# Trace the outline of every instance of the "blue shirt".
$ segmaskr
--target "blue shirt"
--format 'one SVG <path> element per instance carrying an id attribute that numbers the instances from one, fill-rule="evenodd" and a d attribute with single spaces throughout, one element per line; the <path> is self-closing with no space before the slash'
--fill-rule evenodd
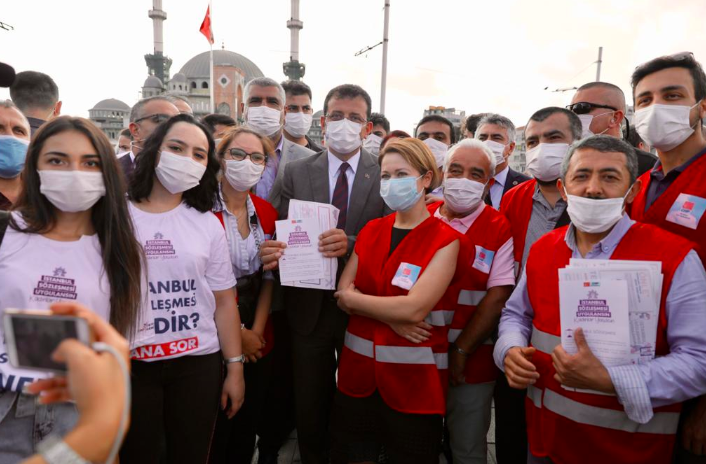
<path id="1" fill-rule="evenodd" d="M 644 364 L 619 366 L 607 368 L 619 399 L 628 417 L 639 423 L 646 423 L 653 417 L 653 408 L 680 402 L 706 393 L 706 272 L 697 254 L 692 249 L 676 269 L 666 300 L 667 336 L 670 353 Z M 524 270 L 520 281 L 503 309 L 499 329 L 499 339 L 495 345 L 494 356 L 496 365 L 504 372 L 504 360 L 508 350 L 516 346 L 526 347 L 531 336 L 534 313 L 527 291 L 527 278 Z M 634 222 L 625 214 L 608 235 L 583 258 L 576 245 L 574 225 L 570 225 L 565 238 L 567 244 L 573 252 L 572 258 L 609 259 L 617 246 Z"/>
<path id="2" fill-rule="evenodd" d="M 269 157 L 262 176 L 260 180 L 256 185 L 255 189 L 255 193 L 259 198 L 267 199 L 272 189 L 276 179 L 279 165 L 281 160 L 281 154 L 284 141 L 284 137 L 282 134 L 278 145 L 275 150 L 275 156 Z"/>

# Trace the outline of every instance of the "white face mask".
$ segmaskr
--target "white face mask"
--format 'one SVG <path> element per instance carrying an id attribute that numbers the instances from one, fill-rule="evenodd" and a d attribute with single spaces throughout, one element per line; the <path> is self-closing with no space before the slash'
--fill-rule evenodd
<path id="1" fill-rule="evenodd" d="M 170 193 L 175 194 L 186 191 L 198 185 L 206 170 L 206 166 L 186 156 L 182 156 L 166 151 L 161 151 L 160 159 L 155 171 L 156 176 L 160 182 Z"/>
<path id="2" fill-rule="evenodd" d="M 225 176 L 229 184 L 237 191 L 241 192 L 250 190 L 260 179 L 264 171 L 265 165 L 263 164 L 259 165 L 252 163 L 248 158 L 241 160 L 225 160 L 226 165 Z"/>
<path id="3" fill-rule="evenodd" d="M 339 121 L 331 121 L 326 123 L 325 128 L 325 134 L 326 146 L 339 153 L 345 154 L 354 152 L 361 146 L 362 142 L 360 135 L 363 126 L 347 119 L 343 119 Z"/>
<path id="4" fill-rule="evenodd" d="M 313 115 L 300 112 L 296 113 L 287 113 L 285 116 L 285 130 L 292 136 L 297 138 L 305 136 L 311 128 L 312 120 Z"/>
<path id="5" fill-rule="evenodd" d="M 486 184 L 475 181 L 465 178 L 448 178 L 445 180 L 443 193 L 445 202 L 447 206 L 452 211 L 460 214 L 467 213 L 474 210 L 482 201 L 482 197 Z"/>
<path id="6" fill-rule="evenodd" d="M 374 155 L 379 155 L 380 146 L 383 139 L 377 135 L 370 133 L 363 142 L 363 148 L 369 152 Z"/>
<path id="7" fill-rule="evenodd" d="M 546 143 L 542 143 L 527 151 L 527 171 L 536 179 L 546 182 L 553 181 L 559 178 L 560 174 L 561 165 L 568 152 L 569 145 L 565 143 L 550 144 Z"/>
<path id="8" fill-rule="evenodd" d="M 602 233 L 614 226 L 623 216 L 624 205 L 625 199 L 631 190 L 622 198 L 598 199 L 593 199 L 577 196 L 569 195 L 564 188 L 567 199 L 567 211 L 572 223 L 577 229 L 587 233 Z"/>
<path id="9" fill-rule="evenodd" d="M 585 114 L 577 115 L 581 122 L 582 126 L 582 139 L 595 135 L 590 129 L 591 124 L 593 119 L 600 116 L 613 113 L 614 112 L 607 112 L 596 115 Z M 607 128 L 598 134 L 599 135 L 604 134 L 608 130 Z"/>
<path id="10" fill-rule="evenodd" d="M 505 162 L 504 152 L 506 147 L 506 145 L 490 140 L 486 140 L 484 143 L 494 152 L 496 162 L 496 166 L 501 164 Z"/>
<path id="11" fill-rule="evenodd" d="M 690 123 L 690 111 L 701 102 L 697 102 L 693 107 L 677 105 L 655 104 L 635 112 L 635 128 L 642 139 L 649 145 L 661 151 L 669 151 L 683 143 L 694 131 L 694 127 Z"/>
<path id="12" fill-rule="evenodd" d="M 253 130 L 264 136 L 269 137 L 278 132 L 281 128 L 281 111 L 263 105 L 258 107 L 249 107 L 247 110 L 246 121 L 246 125 Z"/>
<path id="13" fill-rule="evenodd" d="M 91 208 L 106 192 L 102 172 L 63 171 L 45 170 L 38 171 L 40 179 L 40 192 L 59 210 L 71 213 L 85 211 Z"/>
<path id="14" fill-rule="evenodd" d="M 449 146 L 446 144 L 430 137 L 423 141 L 429 148 L 433 154 L 436 161 L 437 167 L 442 167 L 444 164 L 446 156 Z"/>

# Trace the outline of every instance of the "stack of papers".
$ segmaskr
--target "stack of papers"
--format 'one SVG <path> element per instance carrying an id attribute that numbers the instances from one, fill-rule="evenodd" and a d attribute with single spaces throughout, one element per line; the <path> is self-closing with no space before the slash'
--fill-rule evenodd
<path id="1" fill-rule="evenodd" d="M 328 230 L 335 228 L 338 221 L 339 209 L 329 204 L 295 200 L 289 200 L 288 220 L 276 221 L 277 239 L 288 244 L 279 263 L 281 285 L 285 286 L 331 290 L 335 290 L 338 265 L 337 258 L 325 258 L 318 250 L 319 235 Z"/>
<path id="2" fill-rule="evenodd" d="M 583 329 L 588 345 L 601 362 L 606 366 L 647 363 L 654 358 L 663 276 L 661 272 L 661 262 L 614 260 L 571 259 L 570 264 L 567 268 L 559 270 L 561 333 L 562 345 L 567 353 L 577 353 L 573 332 L 579 327 Z"/>

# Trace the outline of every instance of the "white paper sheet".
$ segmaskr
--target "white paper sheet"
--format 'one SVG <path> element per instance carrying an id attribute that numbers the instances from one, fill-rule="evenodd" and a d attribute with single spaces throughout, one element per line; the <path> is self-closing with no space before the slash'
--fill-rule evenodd
<path id="1" fill-rule="evenodd" d="M 288 219 L 275 222 L 278 239 L 288 244 L 278 262 L 281 281 L 292 281 L 297 278 L 306 279 L 322 279 L 324 275 L 324 258 L 318 250 L 318 238 L 321 232 L 318 222 L 312 218 L 305 219 Z"/>

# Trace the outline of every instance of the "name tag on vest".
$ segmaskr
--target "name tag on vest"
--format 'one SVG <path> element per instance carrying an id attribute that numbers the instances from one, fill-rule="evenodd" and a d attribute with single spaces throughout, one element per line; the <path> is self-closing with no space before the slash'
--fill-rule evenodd
<path id="1" fill-rule="evenodd" d="M 410 290 L 417 281 L 422 267 L 403 262 L 400 265 L 391 282 L 393 285 L 406 290 Z"/>
<path id="2" fill-rule="evenodd" d="M 495 253 L 494 251 L 488 250 L 478 245 L 475 245 L 475 258 L 472 267 L 486 274 L 489 274 L 491 268 Z"/>
<path id="3" fill-rule="evenodd" d="M 706 199 L 693 195 L 681 193 L 670 209 L 666 217 L 667 221 L 692 229 L 696 230 L 700 220 L 706 210 Z"/>

